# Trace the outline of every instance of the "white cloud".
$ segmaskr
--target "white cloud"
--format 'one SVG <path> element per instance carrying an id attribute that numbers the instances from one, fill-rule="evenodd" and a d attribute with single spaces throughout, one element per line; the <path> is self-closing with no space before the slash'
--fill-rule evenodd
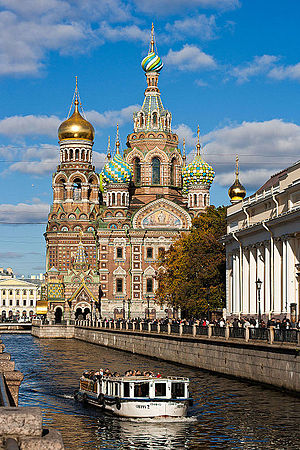
<path id="1" fill-rule="evenodd" d="M 153 14 L 154 13 L 158 15 L 164 14 L 168 14 L 177 12 L 182 11 L 193 9 L 197 7 L 201 8 L 216 9 L 232 9 L 238 7 L 240 4 L 240 0 L 189 0 L 188 2 L 185 0 L 144 0 L 142 1 L 138 0 L 134 0 L 137 8 L 142 11 Z"/>
<path id="2" fill-rule="evenodd" d="M 93 151 L 93 162 L 96 168 L 96 171 L 100 172 L 102 169 L 105 163 L 107 162 L 106 155 L 105 153 L 101 153 L 99 152 Z"/>
<path id="3" fill-rule="evenodd" d="M 193 131 L 188 125 L 184 124 L 181 124 L 176 127 L 173 130 L 178 136 L 182 144 L 183 139 L 185 139 L 187 150 L 186 150 L 188 153 L 188 147 L 193 147 L 196 145 L 197 139 L 196 135 Z"/>
<path id="4" fill-rule="evenodd" d="M 26 148 L 20 148 L 20 161 L 15 162 L 9 166 L 9 168 L 3 173 L 12 172 L 18 172 L 31 175 L 37 175 L 39 176 L 51 172 L 55 171 L 56 167 L 59 162 L 59 150 L 58 146 L 46 144 L 43 144 L 39 146 L 33 146 Z"/>
<path id="5" fill-rule="evenodd" d="M 269 77 L 274 79 L 281 80 L 288 79 L 293 80 L 300 81 L 300 63 L 294 64 L 296 65 L 282 66 L 274 67 L 268 74 Z"/>
<path id="6" fill-rule="evenodd" d="M 167 23 L 165 28 L 172 37 L 172 39 L 180 40 L 184 40 L 186 36 L 196 37 L 208 40 L 215 37 L 216 28 L 216 24 L 215 15 L 208 16 L 201 14 L 179 20 L 175 20 L 174 23 Z"/>
<path id="7" fill-rule="evenodd" d="M 47 221 L 47 216 L 49 212 L 49 205 L 45 203 L 31 203 L 33 204 L 25 203 L 19 203 L 15 205 L 13 204 L 0 204 L 0 223 L 38 223 Z"/>
<path id="8" fill-rule="evenodd" d="M 149 30 L 143 30 L 135 24 L 131 25 L 123 26 L 112 26 L 106 22 L 102 22 L 98 30 L 104 39 L 110 41 L 116 42 L 117 41 L 139 41 L 145 43 L 149 42 Z"/>
<path id="9" fill-rule="evenodd" d="M 239 125 L 228 127 L 213 131 L 202 137 L 206 144 L 203 151 L 205 159 L 212 164 L 216 171 L 216 181 L 223 186 L 229 186 L 233 181 L 234 175 L 235 155 L 238 154 L 240 158 L 241 180 L 246 188 L 257 188 L 265 182 L 270 175 L 286 167 L 299 159 L 300 137 L 300 126 L 292 123 L 277 119 L 261 122 L 244 122 Z"/>
<path id="10" fill-rule="evenodd" d="M 86 113 L 87 118 L 95 127 L 104 128 L 114 126 L 118 123 L 121 125 L 132 120 L 134 112 L 140 109 L 140 105 L 131 105 L 119 110 L 105 111 L 104 113 L 100 113 L 96 111 L 90 111 Z"/>
<path id="11" fill-rule="evenodd" d="M 62 121 L 56 116 L 36 116 L 32 115 L 22 116 L 15 115 L 17 116 L 11 116 L 0 120 L 0 134 L 10 136 L 44 135 L 53 137 L 57 136 L 57 130 L 59 125 Z"/>
<path id="12" fill-rule="evenodd" d="M 239 83 L 247 82 L 251 78 L 260 75 L 264 75 L 268 73 L 274 67 L 276 63 L 279 59 L 277 56 L 271 55 L 264 55 L 260 56 L 255 56 L 251 62 L 235 67 L 231 71 L 231 75 L 237 79 Z"/>
<path id="13" fill-rule="evenodd" d="M 213 57 L 201 51 L 198 47 L 194 45 L 190 45 L 186 44 L 182 49 L 178 51 L 174 51 L 170 49 L 167 55 L 163 58 L 164 62 L 170 66 L 176 66 L 180 70 L 188 70 L 192 71 L 204 69 L 212 69 L 216 67 L 216 63 Z"/>

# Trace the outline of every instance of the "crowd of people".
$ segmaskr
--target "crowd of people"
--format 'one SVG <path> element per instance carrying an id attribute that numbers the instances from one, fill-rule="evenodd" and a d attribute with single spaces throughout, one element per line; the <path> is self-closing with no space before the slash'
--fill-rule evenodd
<path id="1" fill-rule="evenodd" d="M 262 319 L 259 322 L 258 318 L 252 317 L 243 317 L 230 319 L 226 319 L 222 317 L 211 319 L 205 317 L 201 319 L 192 318 L 188 319 L 171 318 L 153 319 L 154 320 L 138 318 L 123 320 L 125 319 L 118 319 L 117 322 L 135 323 L 137 325 L 141 322 L 149 322 L 152 324 L 158 324 L 163 325 L 172 324 L 170 325 L 179 324 L 192 326 L 194 325 L 206 327 L 210 324 L 220 327 L 224 327 L 228 326 L 244 328 L 248 327 L 253 328 L 266 328 L 273 327 L 277 329 L 300 329 L 300 319 L 296 322 L 292 322 L 289 318 L 285 317 L 281 319 L 272 317 L 266 321 Z M 105 318 L 103 320 L 107 322 L 114 320 Z"/>
<path id="2" fill-rule="evenodd" d="M 118 372 L 111 372 L 108 368 L 106 369 L 102 369 L 102 367 L 99 371 L 91 370 L 85 370 L 82 377 L 90 379 L 94 381 L 97 379 L 101 379 L 103 377 L 137 377 L 142 376 L 140 377 L 155 378 L 161 378 L 161 374 L 159 373 L 155 374 L 154 372 L 150 371 L 142 371 L 138 369 L 132 369 L 126 370 L 124 375 L 122 375 Z"/>

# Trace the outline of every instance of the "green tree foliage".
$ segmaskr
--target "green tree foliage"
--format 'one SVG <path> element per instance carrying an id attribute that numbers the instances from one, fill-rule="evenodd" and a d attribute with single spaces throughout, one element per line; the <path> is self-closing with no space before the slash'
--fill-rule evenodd
<path id="1" fill-rule="evenodd" d="M 219 241 L 221 236 L 226 233 L 226 208 L 210 206 L 203 214 L 194 219 L 191 232 L 183 236 L 172 245 L 168 251 L 161 254 L 158 263 L 160 268 L 158 275 L 159 286 L 156 292 L 156 299 L 159 304 L 167 304 L 175 308 L 181 308 L 187 316 L 199 316 L 207 311 L 209 303 L 211 310 L 224 307 L 225 301 L 225 248 Z"/>

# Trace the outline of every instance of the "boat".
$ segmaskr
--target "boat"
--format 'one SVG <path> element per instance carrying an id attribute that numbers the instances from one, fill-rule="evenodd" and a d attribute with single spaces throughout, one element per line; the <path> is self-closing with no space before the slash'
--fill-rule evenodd
<path id="1" fill-rule="evenodd" d="M 79 389 L 75 391 L 74 396 L 76 400 L 116 415 L 121 417 L 136 418 L 153 418 L 184 417 L 187 415 L 188 407 L 192 405 L 192 399 L 189 394 L 189 379 L 184 377 L 162 377 L 160 374 L 158 377 L 140 376 L 117 376 L 95 375 L 90 376 L 86 371 L 81 377 L 79 383 Z"/>

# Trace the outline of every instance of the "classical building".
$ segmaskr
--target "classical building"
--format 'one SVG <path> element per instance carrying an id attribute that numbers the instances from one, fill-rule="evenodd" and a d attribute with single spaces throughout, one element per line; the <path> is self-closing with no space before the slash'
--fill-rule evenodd
<path id="1" fill-rule="evenodd" d="M 40 287 L 35 284 L 14 278 L 7 279 L 0 281 L 0 303 L 1 319 L 2 321 L 9 318 L 21 318 L 28 319 L 36 314 L 36 306 L 37 302 L 40 297 Z"/>
<path id="2" fill-rule="evenodd" d="M 261 316 L 266 319 L 271 316 L 280 317 L 287 316 L 295 320 L 299 317 L 300 301 L 300 292 L 299 288 L 300 272 L 300 161 L 272 176 L 257 192 L 249 197 L 245 198 L 245 191 L 239 182 L 237 173 L 236 182 L 229 191 L 232 203 L 227 212 L 227 236 L 223 239 L 226 243 L 227 267 L 227 315 L 232 316 L 244 315 Z"/>
<path id="3" fill-rule="evenodd" d="M 161 251 L 169 248 L 172 242 L 190 229 L 192 218 L 204 211 L 210 202 L 209 191 L 215 172 L 202 158 L 198 131 L 198 142 L 194 161 L 185 167 L 185 154 L 178 148 L 178 137 L 171 129 L 172 114 L 163 106 L 158 85 L 158 80 L 163 64 L 154 50 L 154 36 L 152 31 L 149 53 L 141 63 L 146 75 L 147 86 L 142 108 L 133 115 L 134 131 L 128 135 L 126 148 L 121 152 L 118 126 L 113 155 L 108 148 L 107 160 L 100 175 L 96 174 L 92 162 L 92 151 L 94 132 L 92 125 L 83 118 L 79 111 L 80 102 L 77 85 L 74 96 L 74 114 L 59 127 L 60 164 L 53 178 L 53 205 L 50 211 L 46 234 L 47 250 L 46 298 L 48 302 L 48 317 L 74 318 L 89 312 L 106 317 L 160 317 L 166 315 L 165 309 L 157 306 L 154 301 L 157 284 L 156 278 L 157 268 L 156 261 Z"/>

